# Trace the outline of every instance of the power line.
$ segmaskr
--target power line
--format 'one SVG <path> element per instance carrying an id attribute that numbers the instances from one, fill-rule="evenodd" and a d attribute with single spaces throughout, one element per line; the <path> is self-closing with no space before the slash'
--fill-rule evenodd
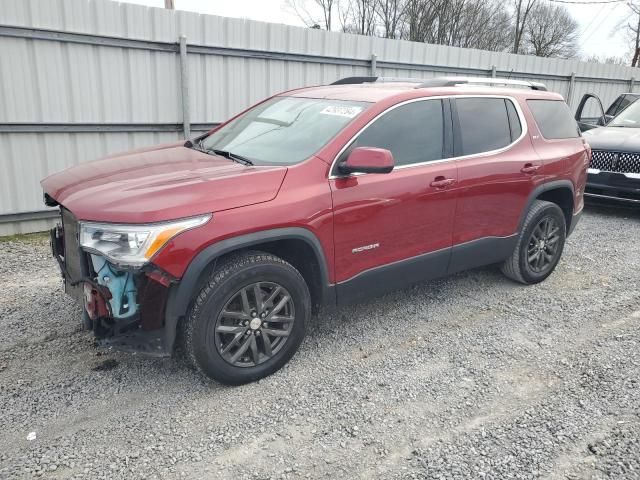
<path id="1" fill-rule="evenodd" d="M 603 4 L 596 14 L 588 24 L 583 30 L 582 35 L 586 35 L 589 30 L 590 27 L 594 24 L 596 20 L 600 18 L 600 15 L 607 6 Z M 613 9 L 617 8 L 617 4 L 615 8 Z"/>
<path id="2" fill-rule="evenodd" d="M 612 16 L 614 11 L 616 11 L 620 4 L 616 4 L 602 20 L 601 16 L 601 12 L 608 6 L 604 5 L 598 10 L 598 13 L 594 16 L 592 20 L 589 24 L 584 30 L 582 34 L 581 42 L 586 43 L 600 27 L 607 18 Z M 596 20 L 599 20 L 599 23 L 595 24 L 596 28 L 594 29 L 587 35 L 590 26 L 593 25 Z"/>

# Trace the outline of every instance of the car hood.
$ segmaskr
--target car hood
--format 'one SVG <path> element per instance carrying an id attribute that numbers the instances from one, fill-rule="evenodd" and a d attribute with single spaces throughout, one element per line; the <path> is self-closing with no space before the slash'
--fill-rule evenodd
<path id="1" fill-rule="evenodd" d="M 209 155 L 196 150 L 173 144 L 113 156 L 79 165 L 47 177 L 41 183 L 44 191 L 57 202 L 67 208 L 80 220 L 131 223 L 155 222 L 230 209 L 271 200 L 276 196 L 287 171 L 287 167 L 271 166 L 245 166 L 222 157 Z"/>
<path id="2" fill-rule="evenodd" d="M 640 128 L 616 127 L 599 127 L 587 131 L 582 134 L 593 149 L 598 150 L 608 150 L 624 152 L 636 152 L 640 151 Z"/>

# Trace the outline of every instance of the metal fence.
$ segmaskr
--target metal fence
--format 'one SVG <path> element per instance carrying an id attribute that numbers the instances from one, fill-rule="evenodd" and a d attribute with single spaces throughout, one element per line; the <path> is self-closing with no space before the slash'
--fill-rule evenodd
<path id="1" fill-rule="evenodd" d="M 598 94 L 606 105 L 620 93 L 633 90 L 640 70 L 633 68 L 466 49 L 354 35 L 140 6 L 107 0 L 0 0 L 0 235 L 44 230 L 51 223 L 52 211 L 43 208 L 39 180 L 48 174 L 110 153 L 178 139 L 210 127 L 272 93 L 302 86 L 329 83 L 341 77 L 373 74 L 396 77 L 431 77 L 439 75 L 493 76 L 537 80 L 565 96 L 572 107 L 586 91 Z"/>

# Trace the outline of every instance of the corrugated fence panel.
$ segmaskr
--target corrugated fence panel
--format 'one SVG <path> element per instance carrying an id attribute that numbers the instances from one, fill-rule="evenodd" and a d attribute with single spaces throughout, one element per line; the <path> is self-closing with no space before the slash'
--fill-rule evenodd
<path id="1" fill-rule="evenodd" d="M 51 222 L 42 218 L 40 178 L 78 163 L 128 149 L 182 138 L 183 112 L 181 62 L 178 47 L 180 35 L 186 35 L 190 123 L 192 132 L 201 131 L 234 115 L 267 96 L 292 88 L 329 83 L 342 77 L 372 74 L 372 54 L 377 58 L 377 76 L 430 78 L 441 75 L 489 76 L 494 68 L 498 76 L 543 81 L 549 88 L 562 94 L 574 109 L 584 92 L 596 93 L 606 106 L 620 93 L 637 89 L 632 79 L 640 77 L 640 71 L 634 68 L 527 56 L 360 36 L 127 4 L 109 0 L 0 0 L 0 159 L 3 168 L 0 177 L 0 235 L 43 228 Z M 576 77 L 571 89 L 571 73 Z"/>
<path id="2" fill-rule="evenodd" d="M 4 108 L 0 109 L 0 123 L 18 122 L 22 123 L 43 122 L 113 123 L 132 122 L 178 122 L 181 115 L 179 66 L 176 53 L 170 53 L 45 41 L 39 41 L 11 38 L 1 38 L 3 49 L 0 90 Z"/>
<path id="3" fill-rule="evenodd" d="M 28 212 L 42 210 L 42 192 L 38 181 L 49 174 L 83 162 L 108 155 L 115 152 L 124 151 L 149 145 L 177 141 L 181 136 L 176 132 L 115 132 L 113 133 L 24 133 L 18 134 L 0 133 L 0 158 L 3 164 L 3 173 L 0 177 L 0 204 L 4 213 Z"/>

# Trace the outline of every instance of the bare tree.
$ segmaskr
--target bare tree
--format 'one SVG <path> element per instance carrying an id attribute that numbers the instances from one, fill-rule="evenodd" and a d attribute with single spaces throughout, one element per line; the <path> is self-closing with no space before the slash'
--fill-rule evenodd
<path id="1" fill-rule="evenodd" d="M 381 33 L 384 38 L 400 38 L 401 34 L 402 23 L 404 18 L 407 5 L 407 0 L 376 0 L 374 9 L 379 23 L 381 27 Z"/>
<path id="2" fill-rule="evenodd" d="M 337 4 L 338 0 L 307 0 L 286 0 L 286 4 L 302 21 L 307 27 L 316 28 L 320 26 L 329 31 L 332 29 L 333 12 L 334 8 Z M 320 10 L 320 15 L 312 13 L 311 9 Z M 312 6 L 308 6 L 310 2 Z"/>
<path id="3" fill-rule="evenodd" d="M 513 0 L 515 9 L 515 20 L 514 29 L 513 46 L 512 53 L 520 53 L 521 46 L 523 37 L 527 23 L 528 17 L 536 3 L 537 0 Z"/>
<path id="4" fill-rule="evenodd" d="M 591 55 L 584 58 L 582 60 L 591 63 L 597 63 L 623 66 L 628 65 L 628 60 L 622 57 L 618 56 L 607 56 Z"/>
<path id="5" fill-rule="evenodd" d="M 510 43 L 510 34 L 511 18 L 510 14 L 506 9 L 503 2 L 496 0 L 475 1 L 465 0 L 459 0 L 459 8 L 454 10 L 448 26 L 447 45 L 496 51 L 506 50 Z"/>
<path id="6" fill-rule="evenodd" d="M 571 57 L 577 54 L 577 25 L 564 7 L 558 7 L 535 0 L 462 0 L 285 0 L 308 26 L 330 29 L 337 24 L 345 32 L 363 35 L 378 35 L 388 38 L 399 38 L 419 42 L 495 51 L 511 51 L 549 57 Z M 638 30 L 640 30 L 640 4 L 638 8 Z M 638 49 L 640 53 L 640 40 L 637 40 Z"/>
<path id="7" fill-rule="evenodd" d="M 414 41 L 447 45 L 450 43 L 456 24 L 460 19 L 460 15 L 465 3 L 470 0 L 408 0 L 406 12 L 405 26 L 403 30 L 403 38 Z"/>
<path id="8" fill-rule="evenodd" d="M 578 49 L 577 45 L 578 25 L 568 12 L 565 7 L 539 3 L 531 10 L 529 19 L 526 26 L 522 47 L 526 53 L 542 57 L 551 57 L 570 58 L 576 56 Z"/>
<path id="9" fill-rule="evenodd" d="M 416 41 L 469 48 L 474 48 L 499 51 L 507 49 L 510 43 L 511 16 L 505 7 L 503 2 L 498 0 L 409 0 L 405 8 L 403 38 Z"/>
<path id="10" fill-rule="evenodd" d="M 627 29 L 633 45 L 633 54 L 631 62 L 631 67 L 636 67 L 640 66 L 640 5 L 636 2 L 630 1 L 628 5 L 631 11 L 630 21 L 627 25 Z"/>
<path id="11" fill-rule="evenodd" d="M 433 37 L 432 33 L 437 24 L 438 12 L 445 0 L 408 0 L 405 11 L 406 15 L 404 25 L 402 31 L 402 38 L 412 41 L 423 42 L 428 42 L 432 41 Z"/>
<path id="12" fill-rule="evenodd" d="M 343 0 L 339 2 L 338 9 L 343 32 L 365 35 L 374 35 L 376 30 L 376 4 L 375 0 Z"/>

